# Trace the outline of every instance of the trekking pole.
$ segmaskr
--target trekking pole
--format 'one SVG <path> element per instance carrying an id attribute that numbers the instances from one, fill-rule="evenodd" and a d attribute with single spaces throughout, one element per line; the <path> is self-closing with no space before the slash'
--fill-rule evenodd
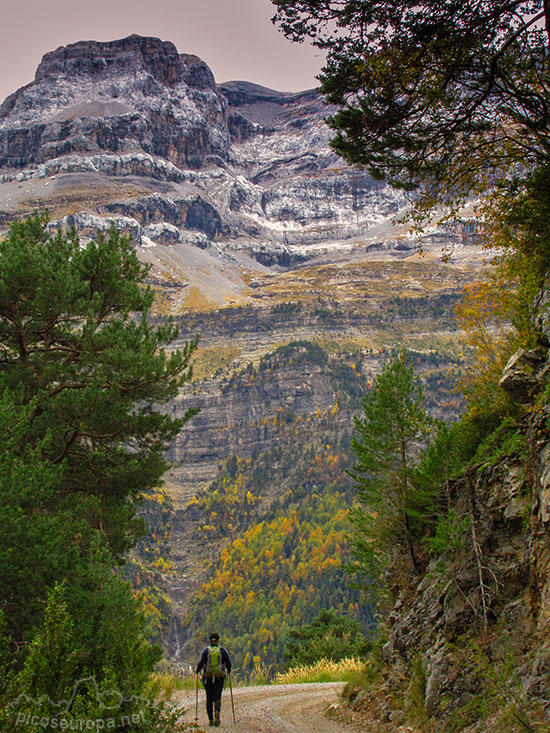
<path id="1" fill-rule="evenodd" d="M 232 711 L 234 724 L 236 725 L 235 713 L 232 688 L 231 678 L 231 674 L 229 672 L 228 678 L 229 677 L 230 697 L 231 697 Z"/>
<path id="2" fill-rule="evenodd" d="M 198 722 L 198 701 L 199 681 L 199 677 L 197 672 L 196 674 L 196 709 L 195 722 Z"/>

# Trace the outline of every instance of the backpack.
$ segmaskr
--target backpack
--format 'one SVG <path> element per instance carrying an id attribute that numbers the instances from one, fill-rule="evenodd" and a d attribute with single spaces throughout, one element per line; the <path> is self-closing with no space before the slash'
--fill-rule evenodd
<path id="1" fill-rule="evenodd" d="M 209 646 L 208 651 L 207 662 L 205 668 L 205 677 L 225 677 L 226 673 L 220 646 Z"/>

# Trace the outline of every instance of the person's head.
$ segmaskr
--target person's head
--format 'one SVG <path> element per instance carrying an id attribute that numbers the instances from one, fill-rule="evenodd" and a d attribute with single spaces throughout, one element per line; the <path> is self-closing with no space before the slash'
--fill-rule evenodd
<path id="1" fill-rule="evenodd" d="M 214 632 L 210 634 L 210 644 L 214 646 L 215 646 L 219 645 L 219 634 L 216 632 Z"/>

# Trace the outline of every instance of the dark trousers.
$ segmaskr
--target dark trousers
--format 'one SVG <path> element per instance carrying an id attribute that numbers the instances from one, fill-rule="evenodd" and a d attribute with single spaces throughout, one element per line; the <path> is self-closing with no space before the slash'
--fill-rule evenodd
<path id="1" fill-rule="evenodd" d="M 209 720 L 214 720 L 214 710 L 220 713 L 221 707 L 221 700 L 225 677 L 204 677 L 202 680 L 206 693 L 206 708 Z"/>

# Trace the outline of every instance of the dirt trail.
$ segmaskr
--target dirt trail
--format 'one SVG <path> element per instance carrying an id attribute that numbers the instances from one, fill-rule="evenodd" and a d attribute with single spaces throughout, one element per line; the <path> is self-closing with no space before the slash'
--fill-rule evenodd
<path id="1" fill-rule="evenodd" d="M 283 685 L 233 688 L 236 724 L 233 723 L 229 688 L 223 693 L 221 724 L 217 730 L 236 731 L 240 733 L 351 733 L 354 729 L 331 720 L 325 715 L 327 708 L 332 704 L 338 702 L 343 683 L 315 683 L 311 684 Z M 184 720 L 194 723 L 195 715 L 195 692 L 183 692 L 176 695 L 174 701 L 185 706 L 187 710 Z M 199 724 L 209 730 L 205 707 L 204 690 L 199 690 Z"/>

